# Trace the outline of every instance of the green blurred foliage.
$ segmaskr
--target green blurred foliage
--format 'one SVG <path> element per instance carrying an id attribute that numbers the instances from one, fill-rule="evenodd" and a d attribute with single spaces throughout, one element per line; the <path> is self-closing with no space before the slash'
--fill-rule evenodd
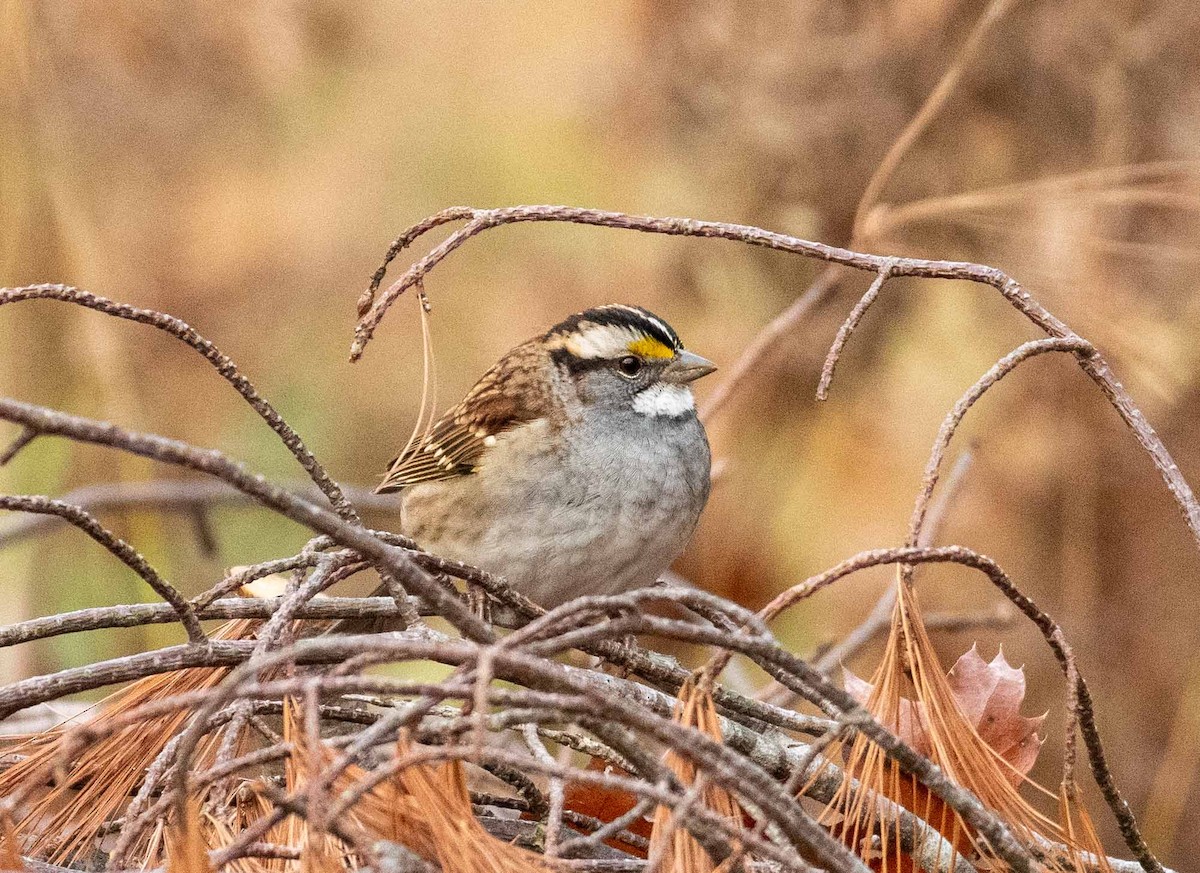
<path id="1" fill-rule="evenodd" d="M 551 202 L 751 223 L 833 243 L 849 244 L 858 198 L 880 159 L 952 61 L 983 6 L 978 0 L 892 0 L 882 3 L 398 3 L 321 0 L 240 3 L 0 2 L 0 283 L 59 281 L 182 317 L 231 355 L 341 481 L 369 484 L 409 433 L 421 393 L 420 332 L 413 301 L 393 309 L 361 364 L 346 364 L 356 299 L 390 240 L 405 226 L 445 206 Z M 1199 184 L 1200 21 L 1184 0 L 1126 4 L 1020 2 L 995 28 L 944 110 L 907 154 L 855 244 L 872 251 L 981 260 L 1007 269 L 1110 357 L 1193 480 L 1200 480 Z M 969 417 L 957 445 L 975 442 L 977 460 L 940 538 L 989 552 L 1066 628 L 1093 683 L 1116 774 L 1169 857 L 1187 859 L 1198 847 L 1200 786 L 1196 785 L 1200 558 L 1157 475 L 1095 389 L 1068 360 L 1039 359 L 998 388 Z M 750 606 L 858 550 L 900 543 L 931 440 L 947 408 L 995 359 L 1032 334 L 1030 326 L 990 291 L 949 283 L 892 282 L 851 342 L 828 403 L 811 398 L 827 344 L 869 277 L 847 274 L 833 300 L 784 341 L 710 430 L 727 468 L 680 572 Z M 808 286 L 819 265 L 737 246 L 557 225 L 496 229 L 468 244 L 429 279 L 441 404 L 453 401 L 501 352 L 572 311 L 605 301 L 638 302 L 669 318 L 691 347 L 728 366 L 760 328 Z M 42 301 L 0 309 L 0 392 L 222 449 L 277 479 L 296 481 L 301 473 L 267 428 L 188 350 L 148 329 Z M 63 531 L 5 551 L 0 559 L 0 621 L 150 596 L 137 581 L 75 532 Z M 134 512 L 105 518 L 188 592 L 202 590 L 225 568 L 291 552 L 306 538 L 295 526 L 249 509 L 215 513 L 220 554 L 204 556 L 186 522 Z M 3 491 L 58 494 L 86 484 L 180 475 L 141 460 L 41 439 L 0 473 Z M 849 580 L 782 619 L 780 635 L 804 652 L 846 632 L 869 611 L 887 573 Z M 178 640 L 174 627 L 63 639 L 3 653 L 0 681 Z M 1050 709 L 1060 729 L 1061 681 L 1033 628 L 942 636 L 947 664 L 976 639 L 1029 666 L 1029 712 Z M 997 599 L 977 578 L 945 567 L 922 573 L 923 601 L 934 610 L 990 610 Z M 1058 738 L 1053 732 L 1036 775 L 1054 781 Z M 876 654 L 868 650 L 854 666 L 865 676 Z"/>

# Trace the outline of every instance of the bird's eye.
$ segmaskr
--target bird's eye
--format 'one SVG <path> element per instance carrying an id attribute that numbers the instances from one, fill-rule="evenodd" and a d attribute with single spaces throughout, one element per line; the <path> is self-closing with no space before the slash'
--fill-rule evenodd
<path id="1" fill-rule="evenodd" d="M 632 378 L 638 375 L 641 371 L 643 367 L 643 361 L 637 356 L 630 355 L 622 357 L 618 360 L 617 365 L 620 373 L 628 378 Z"/>

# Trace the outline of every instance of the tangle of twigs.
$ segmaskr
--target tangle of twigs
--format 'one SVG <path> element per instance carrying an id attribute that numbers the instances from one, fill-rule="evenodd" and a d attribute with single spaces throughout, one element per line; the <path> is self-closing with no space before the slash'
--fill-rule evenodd
<path id="1" fill-rule="evenodd" d="M 60 728 L 49 756 L 21 747 L 0 763 L 0 779 L 20 768 L 21 782 L 0 800 L 0 825 L 13 820 L 91 750 L 155 719 L 176 724 L 130 782 L 108 870 L 140 865 L 152 835 L 189 820 L 198 801 L 213 821 L 252 798 L 262 813 L 208 853 L 217 868 L 254 857 L 303 862 L 304 854 L 278 837 L 287 822 L 304 824 L 308 847 L 324 839 L 365 865 L 432 870 L 430 857 L 386 856 L 366 828 L 363 812 L 380 792 L 450 765 L 485 770 L 509 790 L 473 790 L 478 828 L 544 850 L 547 864 L 606 873 L 651 869 L 662 859 L 637 857 L 648 845 L 634 830 L 644 814 L 663 805 L 713 860 L 755 869 L 865 871 L 864 862 L 811 815 L 796 793 L 828 803 L 848 778 L 822 751 L 853 735 L 863 736 L 955 813 L 1014 871 L 1038 871 L 1065 849 L 1018 840 L 1006 823 L 828 680 L 829 658 L 811 664 L 781 646 L 768 628 L 771 618 L 838 580 L 870 566 L 953 563 L 979 572 L 1041 631 L 1068 678 L 1067 770 L 1071 769 L 1077 728 L 1096 779 L 1136 861 L 1092 858 L 1085 868 L 1160 871 L 1104 759 L 1091 697 L 1063 631 L 989 558 L 963 546 L 931 546 L 926 527 L 943 460 L 963 416 L 993 385 L 1031 357 L 1053 352 L 1069 353 L 1101 389 L 1158 467 L 1200 543 L 1200 507 L 1169 453 L 1096 349 L 1044 309 L 1013 278 L 984 265 L 868 255 L 746 226 L 549 206 L 524 206 L 485 210 L 457 207 L 434 215 L 398 236 L 361 300 L 352 357 L 359 359 L 389 307 L 471 237 L 489 228 L 523 221 L 556 221 L 744 242 L 873 272 L 877 278 L 837 334 L 820 382 L 822 398 L 858 322 L 890 278 L 903 276 L 968 280 L 994 288 L 1048 335 L 1005 356 L 966 393 L 946 418 L 934 445 L 903 546 L 862 552 L 784 592 L 760 615 L 704 592 L 668 586 L 610 596 L 581 597 L 547 613 L 489 573 L 430 555 L 402 536 L 364 528 L 349 500 L 288 425 L 226 357 L 179 320 L 52 284 L 0 290 L 0 303 L 44 297 L 68 302 L 164 329 L 209 360 L 281 437 L 335 511 L 257 475 L 221 452 L 1 397 L 0 417 L 20 428 L 3 462 L 33 440 L 55 436 L 114 448 L 206 475 L 209 481 L 146 487 L 127 495 L 105 487 L 57 500 L 40 496 L 0 496 L 3 510 L 56 515 L 79 528 L 135 571 L 165 602 L 97 607 L 0 627 L 0 649 L 64 634 L 180 622 L 187 642 L 17 681 L 0 689 L 0 718 L 77 693 L 128 681 L 134 690 L 159 677 L 209 677 L 167 695 L 147 695 Z M 236 570 L 189 601 L 99 519 L 123 500 L 200 515 L 232 494 L 290 519 L 315 535 L 298 554 Z M 689 693 L 694 675 L 674 659 L 629 642 L 633 634 L 709 647 L 714 658 L 699 685 L 711 686 L 719 737 L 673 719 L 676 693 Z M 916 813 L 873 794 L 868 801 L 887 809 L 903 848 L 926 870 L 965 873 L 976 868 Z M 821 716 L 745 696 L 717 682 L 721 665 L 739 654 Z M 465 222 L 380 294 L 388 263 L 422 235 L 453 222 Z M 369 569 L 400 583 L 394 597 L 325 597 L 324 590 Z M 629 806 L 606 820 L 572 808 L 571 786 L 626 794 Z M 323 633 L 335 619 L 404 618 L 404 632 L 349 636 Z M 710 787 L 726 792 L 755 819 L 750 828 L 717 814 L 702 801 Z M 443 680 L 417 679 L 376 667 L 417 663 L 446 665 L 452 672 Z M 866 624 L 835 650 L 844 654 L 878 632 L 890 607 L 885 599 Z M 231 596 L 258 580 L 282 574 L 287 582 L 270 596 Z M 643 609 L 648 601 L 674 602 L 694 615 L 689 620 L 658 617 Z M 206 633 L 199 623 L 215 618 L 247 623 L 241 636 Z M 48 529 L 19 523 L 0 530 L 0 546 Z M 696 774 L 689 785 L 661 761 L 670 750 Z M 486 622 L 453 580 L 485 592 Z M 519 810 L 545 827 L 497 815 L 502 810 Z M 454 632 L 436 631 L 421 619 L 440 615 Z M 591 667 L 562 658 L 571 650 L 592 655 Z M 791 323 L 786 318 L 766 331 L 770 343 Z M 268 774 L 282 762 L 290 768 L 284 782 Z M 98 835 L 115 827 L 107 818 L 93 823 Z M 547 741 L 574 757 L 554 756 Z"/>

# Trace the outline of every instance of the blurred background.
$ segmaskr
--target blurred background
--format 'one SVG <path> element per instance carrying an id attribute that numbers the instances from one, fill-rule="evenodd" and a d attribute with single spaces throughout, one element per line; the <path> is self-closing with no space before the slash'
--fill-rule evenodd
<path id="1" fill-rule="evenodd" d="M 846 2 L 385 3 L 332 0 L 152 3 L 0 2 L 0 284 L 59 281 L 182 317 L 233 357 L 341 482 L 370 485 L 411 430 L 421 391 L 420 330 L 414 300 L 394 307 L 360 365 L 346 363 L 356 300 L 394 235 L 443 206 L 554 203 L 748 223 L 834 244 L 850 244 L 861 194 L 882 158 L 951 64 L 986 6 L 977 0 Z M 1200 482 L 1200 22 L 1189 2 L 1021 1 L 1002 10 L 939 114 L 907 151 L 852 242 L 870 252 L 979 260 L 1007 269 L 1108 357 L 1195 485 Z M 1200 555 L 1157 473 L 1100 394 L 1069 359 L 1038 358 L 989 394 L 960 430 L 956 453 L 973 446 L 974 462 L 938 539 L 989 553 L 1064 626 L 1092 688 L 1115 774 L 1165 860 L 1182 866 L 1200 850 Z M 725 471 L 680 573 L 749 606 L 860 550 L 901 544 L 931 442 L 948 407 L 998 357 L 1037 333 L 993 291 L 956 282 L 891 282 L 849 345 L 828 403 L 812 396 L 833 333 L 871 278 L 846 271 L 831 298 L 779 344 L 709 427 Z M 558 225 L 516 225 L 473 240 L 428 280 L 442 406 L 454 401 L 504 351 L 575 310 L 611 300 L 643 304 L 670 320 L 690 347 L 726 365 L 819 274 L 818 263 L 737 245 Z M 274 436 L 210 368 L 177 342 L 150 329 L 48 301 L 0 308 L 0 393 L 225 450 L 279 481 L 299 483 L 302 473 Z M 75 531 L 61 530 L 0 551 L 0 622 L 87 606 L 152 599 L 139 581 Z M 206 551 L 186 521 L 138 511 L 103 516 L 178 585 L 196 593 L 228 566 L 292 553 L 306 538 L 298 528 L 250 509 L 215 513 L 216 552 Z M 88 484 L 179 478 L 178 470 L 45 438 L 0 471 L 0 491 L 59 495 Z M 1060 759 L 1062 686 L 1052 659 L 1032 627 L 939 635 L 946 666 L 974 642 L 1028 668 L 1027 714 L 1050 710 L 1050 737 L 1034 775 L 1054 785 Z M 805 653 L 859 624 L 891 577 L 882 570 L 845 581 L 783 618 L 778 631 Z M 58 639 L 2 652 L 0 682 L 178 640 L 177 627 Z M 940 568 L 921 572 L 922 603 L 935 612 L 992 611 L 999 599 L 975 574 Z M 1111 852 L 1121 849 L 1107 813 L 1091 804 Z M 851 665 L 868 676 L 879 652 L 868 648 Z"/>

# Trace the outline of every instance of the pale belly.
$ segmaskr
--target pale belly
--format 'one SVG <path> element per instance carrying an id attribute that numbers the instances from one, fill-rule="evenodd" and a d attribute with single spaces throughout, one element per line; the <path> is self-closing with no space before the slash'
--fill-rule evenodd
<path id="1" fill-rule="evenodd" d="M 538 603 L 550 608 L 580 595 L 613 593 L 651 585 L 682 551 L 692 535 L 708 492 L 709 455 L 706 441 L 698 444 L 693 431 L 645 436 L 633 429 L 620 440 L 608 440 L 604 454 L 545 453 L 518 463 L 502 463 L 513 445 L 502 438 L 489 462 L 471 476 L 411 487 L 404 492 L 403 531 L 432 553 L 465 562 L 501 576 Z"/>

